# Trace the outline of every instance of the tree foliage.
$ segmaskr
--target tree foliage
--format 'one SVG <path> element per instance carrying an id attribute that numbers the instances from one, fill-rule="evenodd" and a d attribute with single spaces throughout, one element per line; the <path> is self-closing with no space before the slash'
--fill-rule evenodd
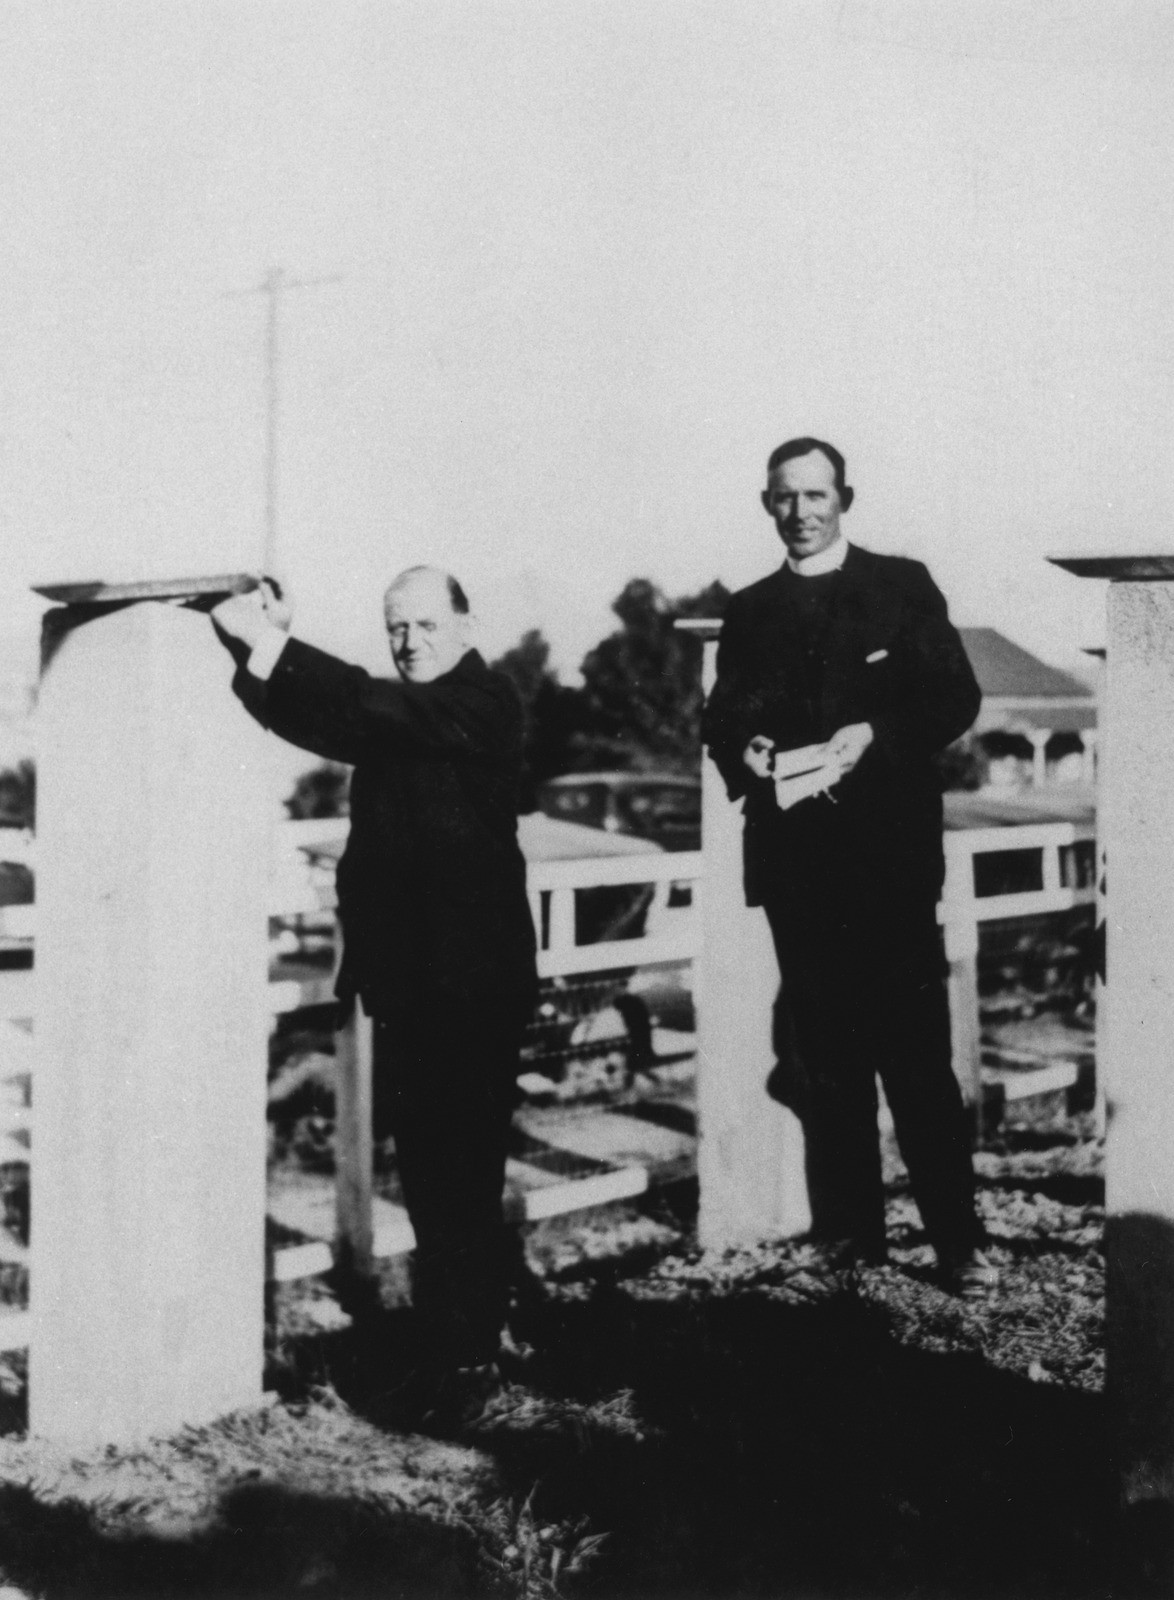
<path id="1" fill-rule="evenodd" d="M 521 698 L 525 720 L 525 743 L 521 803 L 524 812 L 535 808 L 537 787 L 547 779 L 570 769 L 574 762 L 575 742 L 582 716 L 580 691 L 562 685 L 549 663 L 550 645 L 540 629 L 529 629 L 518 642 L 492 664 L 511 678 Z"/>
<path id="2" fill-rule="evenodd" d="M 297 779 L 291 793 L 284 802 L 291 819 L 300 820 L 338 817 L 349 815 L 349 768 L 336 762 L 326 762 L 301 774 Z"/>
<path id="3" fill-rule="evenodd" d="M 525 807 L 533 806 L 537 785 L 560 773 L 593 769 L 697 771 L 700 762 L 701 644 L 673 626 L 679 617 L 721 616 L 729 593 L 718 581 L 691 595 L 669 600 L 649 579 L 631 579 L 612 606 L 621 625 L 591 650 L 583 660 L 581 687 L 563 686 L 549 663 L 550 645 L 540 630 L 530 630 L 493 665 L 513 678 L 521 696 L 527 720 Z"/>
<path id="4" fill-rule="evenodd" d="M 972 736 L 963 736 L 937 755 L 935 762 L 944 791 L 974 791 L 981 787 L 985 779 L 987 763 L 983 749 Z"/>
<path id="5" fill-rule="evenodd" d="M 34 761 L 22 758 L 15 767 L 0 771 L 0 825 L 33 829 L 35 825 L 36 771 Z"/>
<path id="6" fill-rule="evenodd" d="M 579 765 L 635 770 L 656 768 L 685 772 L 697 772 L 700 763 L 701 667 L 701 642 L 674 627 L 678 618 L 720 616 L 730 595 L 717 580 L 695 594 L 671 600 L 648 579 L 632 579 L 612 606 L 622 625 L 590 651 L 582 663 L 584 720 L 578 743 Z"/>

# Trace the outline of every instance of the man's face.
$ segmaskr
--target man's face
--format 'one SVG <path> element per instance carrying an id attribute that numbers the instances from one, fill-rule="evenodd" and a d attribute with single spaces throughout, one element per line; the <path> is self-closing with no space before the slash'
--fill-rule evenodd
<path id="1" fill-rule="evenodd" d="M 468 617 L 453 610 L 447 584 L 442 574 L 425 571 L 392 585 L 385 597 L 384 607 L 386 626 L 393 660 L 401 678 L 412 683 L 429 683 L 453 669 L 468 649 Z"/>
<path id="2" fill-rule="evenodd" d="M 785 460 L 770 473 L 763 501 L 789 554 L 796 559 L 803 559 L 829 548 L 840 536 L 841 504 L 832 463 L 820 450 Z"/>

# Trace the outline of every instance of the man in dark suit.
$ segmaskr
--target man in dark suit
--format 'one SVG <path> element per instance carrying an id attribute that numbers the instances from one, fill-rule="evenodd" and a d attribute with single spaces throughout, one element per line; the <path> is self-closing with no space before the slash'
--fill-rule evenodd
<path id="1" fill-rule="evenodd" d="M 771 1078 L 804 1121 L 814 1233 L 829 1270 L 886 1258 L 886 1237 L 877 1118 L 879 1072 L 923 1222 L 949 1284 L 964 1294 L 983 1290 L 995 1277 L 981 1251 L 966 1119 L 951 1060 L 944 959 L 935 911 L 944 876 L 941 787 L 932 758 L 974 721 L 981 695 L 943 598 L 921 563 L 849 547 L 839 525 L 853 498 L 841 453 L 822 441 L 801 437 L 779 447 L 770 458 L 763 501 L 787 552 L 782 568 L 731 597 L 722 625 L 716 684 L 705 711 L 704 738 L 733 798 L 743 798 L 746 903 L 764 906 L 783 977 L 774 1025 L 780 1064 Z M 810 748 L 811 777 L 775 783 L 789 753 Z"/>
<path id="2" fill-rule="evenodd" d="M 336 992 L 346 1009 L 358 1000 L 375 1022 L 375 1131 L 393 1134 L 405 1203 L 416 1237 L 413 1294 L 421 1351 L 437 1390 L 474 1395 L 490 1386 L 506 1310 L 509 1250 L 502 1215 L 502 1192 L 521 1034 L 535 997 L 535 939 L 516 829 L 522 747 L 522 714 L 515 688 L 469 645 L 469 603 L 456 579 L 430 567 L 403 572 L 387 590 L 383 609 L 398 681 L 376 678 L 288 635 L 290 615 L 271 587 L 221 603 L 212 616 L 239 660 L 233 687 L 251 713 L 280 736 L 318 755 L 352 765 L 349 838 L 337 872 L 338 912 L 344 947 Z"/>

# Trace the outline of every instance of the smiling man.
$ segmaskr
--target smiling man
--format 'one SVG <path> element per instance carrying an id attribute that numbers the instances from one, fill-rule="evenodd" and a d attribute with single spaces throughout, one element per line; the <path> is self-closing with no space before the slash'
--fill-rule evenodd
<path id="1" fill-rule="evenodd" d="M 511 681 L 488 667 L 471 643 L 469 605 L 458 580 L 434 567 L 412 567 L 391 582 L 383 602 L 396 681 L 373 676 L 288 635 L 291 617 L 271 586 L 221 603 L 212 617 L 239 662 L 233 687 L 251 713 L 280 736 L 318 755 L 352 765 L 349 838 L 337 872 L 338 915 L 344 944 L 336 991 L 344 1008 L 360 1001 L 375 1023 L 376 1132 L 393 1134 L 404 1199 L 416 1237 L 413 1298 L 426 1381 L 417 1387 L 440 1421 L 452 1421 L 491 1390 L 506 1307 L 510 1250 L 502 1216 L 502 1194 L 521 1033 L 535 998 L 535 941 L 517 832 L 517 803 L 522 747 L 522 710 Z"/>
<path id="2" fill-rule="evenodd" d="M 392 659 L 402 679 L 412 683 L 429 683 L 453 670 L 469 649 L 469 603 L 459 583 L 451 576 L 426 566 L 409 568 L 392 582 L 384 596 L 384 615 Z"/>
<path id="3" fill-rule="evenodd" d="M 721 631 L 716 684 L 705 710 L 703 736 L 733 798 L 743 798 L 745 883 L 748 904 L 764 906 L 778 955 L 782 984 L 774 1021 L 778 1063 L 771 1087 L 804 1120 L 817 1261 L 835 1282 L 854 1264 L 883 1261 L 887 1250 L 877 1119 L 879 1073 L 923 1222 L 949 1286 L 964 1294 L 990 1288 L 995 1274 L 982 1254 L 965 1115 L 952 1069 L 944 961 L 935 913 L 944 875 L 941 788 L 932 757 L 968 728 L 978 711 L 980 692 L 942 596 L 922 564 L 849 546 L 840 523 L 854 501 L 842 454 L 824 441 L 806 436 L 786 442 L 770 456 L 762 501 L 786 550 L 780 569 L 731 597 Z"/>

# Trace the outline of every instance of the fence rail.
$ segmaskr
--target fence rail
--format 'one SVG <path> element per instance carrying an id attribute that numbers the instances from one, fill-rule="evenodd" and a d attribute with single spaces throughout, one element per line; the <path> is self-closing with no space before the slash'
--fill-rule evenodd
<path id="1" fill-rule="evenodd" d="M 539 939 L 539 974 L 551 978 L 689 960 L 698 954 L 700 920 L 695 902 L 705 876 L 702 852 L 658 853 L 529 863 L 526 883 Z M 1080 824 L 1048 823 L 949 832 L 945 835 L 946 881 L 939 909 L 947 957 L 956 1072 L 966 1092 L 980 1108 L 982 1055 L 978 1008 L 977 957 L 982 923 L 1063 911 L 1096 901 L 1094 829 Z M 381 1244 L 372 1226 L 369 1027 L 359 1017 L 339 1036 L 336 1138 L 338 1249 L 362 1271 Z M 333 863 L 348 828 L 345 818 L 281 824 L 269 902 L 271 917 L 331 919 L 334 910 Z M 594 889 L 629 885 L 652 887 L 642 936 L 591 943 L 577 942 L 576 896 Z M 28 1030 L 35 1008 L 32 970 L 0 970 L 0 1024 L 20 1053 L 0 1065 L 18 1073 L 30 1070 L 34 1056 Z M 268 991 L 275 1016 L 332 999 L 333 978 L 324 970 L 320 977 L 272 977 Z M 0 908 L 0 949 L 33 949 L 36 929 L 35 905 Z M 323 1269 L 325 1246 L 301 1251 L 309 1267 L 280 1259 L 273 1265 L 275 1277 Z M 0 1107 L 0 1135 L 20 1130 L 26 1140 L 31 1120 L 26 1109 Z M 23 839 L 18 858 L 0 837 L 0 858 L 35 866 L 35 844 Z M 1008 877 L 1030 886 L 999 887 Z M 999 869 L 990 887 L 991 864 Z"/>
<path id="2" fill-rule="evenodd" d="M 661 853 L 530 862 L 527 877 L 528 895 L 539 939 L 539 975 L 550 977 L 692 959 L 698 951 L 700 921 L 694 904 L 673 905 L 673 889 L 688 885 L 694 900 L 705 876 L 702 852 Z M 951 966 L 972 962 L 977 955 L 979 927 L 985 922 L 1059 912 L 1096 900 L 1093 826 L 1046 822 L 945 833 L 946 879 L 938 913 Z M 271 917 L 325 917 L 334 912 L 333 859 L 347 832 L 346 818 L 281 823 L 269 901 Z M 576 895 L 594 888 L 642 884 L 653 888 L 642 936 L 591 943 L 577 942 Z M 275 1015 L 330 1000 L 333 981 L 325 973 L 320 977 L 273 977 L 269 987 Z M 0 907 L 0 949 L 33 949 L 38 911 L 35 904 Z M 32 1016 L 33 996 L 31 972 L 0 971 L 0 1019 Z M 1038 881 L 1035 886 L 993 890 L 982 888 L 980 864 L 991 862 Z M 0 843 L 0 858 L 35 864 L 35 846 L 24 837 Z M 956 1014 L 956 1027 L 968 1019 Z"/>
<path id="3" fill-rule="evenodd" d="M 945 833 L 946 877 L 938 914 L 943 930 L 947 963 L 954 1070 L 973 1109 L 977 1133 L 981 1138 L 983 1109 L 983 1052 L 979 1009 L 978 964 L 980 927 L 986 923 L 1062 912 L 1097 901 L 1095 831 L 1092 825 L 1067 822 L 1001 826 Z M 983 867 L 998 865 L 1008 877 L 1038 879 L 1038 886 L 1001 891 L 980 885 Z"/>
<path id="4" fill-rule="evenodd" d="M 692 959 L 698 954 L 700 921 L 695 904 L 673 905 L 673 887 L 689 886 L 694 902 L 705 872 L 702 852 L 661 853 L 530 862 L 526 884 L 539 941 L 539 973 L 545 978 Z M 946 832 L 946 879 L 938 913 L 952 974 L 952 1004 L 956 1037 L 962 1037 L 960 1076 L 965 1084 L 973 1080 L 973 1063 L 978 1060 L 976 978 L 979 927 L 986 922 L 1059 912 L 1096 901 L 1093 826 L 1074 823 L 1043 823 Z M 333 863 L 349 828 L 346 819 L 323 819 L 279 824 L 269 903 L 271 917 L 326 917 L 334 912 Z M 594 888 L 642 884 L 653 888 L 642 936 L 591 943 L 577 942 L 576 895 Z M 328 1002 L 333 995 L 330 975 L 285 977 L 278 973 L 268 985 L 274 1014 Z M 32 950 L 36 938 L 36 905 L 0 907 L 0 950 Z M 31 971 L 0 971 L 0 1019 L 31 1018 L 34 1004 Z M 1017 876 L 1038 880 L 1035 886 L 991 891 L 980 884 L 981 864 L 994 862 Z M 23 836 L 0 842 L 0 857 L 35 865 L 35 844 Z"/>

